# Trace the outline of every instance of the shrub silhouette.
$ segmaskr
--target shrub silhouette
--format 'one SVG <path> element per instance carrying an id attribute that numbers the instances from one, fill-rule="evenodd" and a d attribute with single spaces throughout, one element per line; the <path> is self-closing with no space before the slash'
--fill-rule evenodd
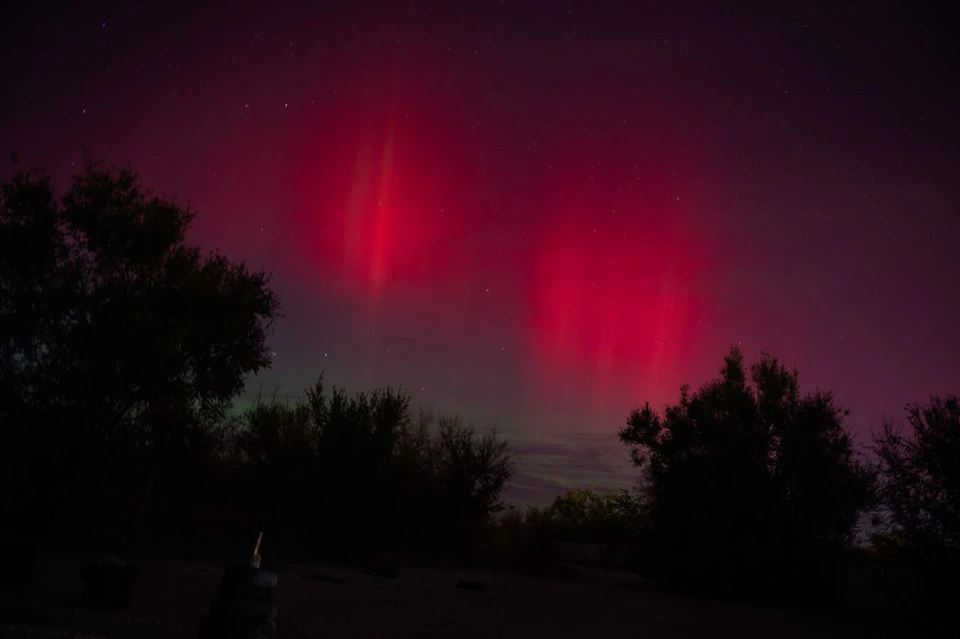
<path id="1" fill-rule="evenodd" d="M 494 430 L 479 435 L 476 430 L 460 423 L 458 417 L 443 417 L 439 418 L 437 433 L 430 447 L 431 466 L 439 489 L 438 513 L 444 521 L 447 530 L 469 534 L 489 515 L 505 508 L 501 497 L 513 473 L 513 463 L 508 443 L 500 438 Z"/>
<path id="2" fill-rule="evenodd" d="M 259 401 L 243 415 L 237 438 L 238 462 L 250 468 L 254 481 L 259 520 L 275 529 L 284 522 L 290 531 L 306 531 L 313 545 L 347 554 L 401 547 L 441 546 L 448 551 L 471 545 L 491 515 L 503 508 L 501 498 L 514 469 L 508 444 L 493 431 L 481 433 L 451 417 L 438 418 L 422 410 L 415 420 L 411 415 L 409 395 L 401 390 L 385 389 L 348 396 L 344 389 L 325 390 L 322 375 L 301 401 L 293 404 Z"/>
<path id="3" fill-rule="evenodd" d="M 914 404 L 906 406 L 908 431 L 887 421 L 883 423 L 881 432 L 874 436 L 874 448 L 879 461 L 881 499 L 888 512 L 893 536 L 902 540 L 905 546 L 920 554 L 939 554 L 960 551 L 960 398 L 952 395 L 944 398 L 934 396 L 926 405 Z"/>
<path id="4" fill-rule="evenodd" d="M 538 537 L 548 542 L 592 543 L 614 545 L 636 543 L 643 522 L 639 509 L 640 504 L 636 496 L 629 491 L 604 492 L 583 488 L 575 488 L 558 495 L 547 508 L 530 507 L 527 514 L 527 520 L 537 531 Z"/>
<path id="5" fill-rule="evenodd" d="M 886 529 L 872 537 L 873 550 L 887 565 L 895 567 L 894 577 L 887 576 L 881 587 L 894 596 L 900 605 L 894 612 L 907 620 L 913 628 L 945 636 L 956 623 L 951 617 L 957 589 L 950 586 L 960 565 L 960 398 L 934 396 L 925 404 L 914 403 L 906 407 L 906 429 L 887 420 L 873 438 L 873 448 L 878 460 L 880 505 L 886 516 Z"/>
<path id="6" fill-rule="evenodd" d="M 694 393 L 684 386 L 679 402 L 659 412 L 646 405 L 633 411 L 619 436 L 645 474 L 644 508 L 649 521 L 652 569 L 661 581 L 675 587 L 708 589 L 717 592 L 799 590 L 814 583 L 811 572 L 820 560 L 837 556 L 851 545 L 859 518 L 870 497 L 872 475 L 858 459 L 843 421 L 847 413 L 836 405 L 830 392 L 800 395 L 797 372 L 789 372 L 774 358 L 765 354 L 751 367 L 749 381 L 741 353 L 735 347 L 726 358 L 718 378 Z"/>

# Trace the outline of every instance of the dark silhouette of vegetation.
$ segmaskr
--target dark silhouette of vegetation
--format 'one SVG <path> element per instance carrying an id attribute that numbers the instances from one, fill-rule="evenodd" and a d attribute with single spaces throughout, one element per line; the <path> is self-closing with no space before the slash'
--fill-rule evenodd
<path id="1" fill-rule="evenodd" d="M 934 396 L 927 405 L 913 404 L 907 406 L 907 430 L 888 421 L 883 424 L 882 431 L 874 437 L 874 447 L 879 461 L 881 497 L 889 515 L 891 540 L 922 554 L 938 554 L 960 551 L 960 400 L 955 395 L 944 398 Z"/>
<path id="2" fill-rule="evenodd" d="M 249 374 L 271 365 L 266 339 L 280 307 L 265 272 L 254 272 L 217 254 L 206 255 L 185 240 L 194 212 L 148 192 L 131 171 L 102 168 L 89 160 L 58 199 L 50 176 L 38 171 L 17 171 L 0 186 L 0 441 L 4 500 L 11 518 L 6 532 L 46 534 L 79 540 L 130 535 L 146 515 L 153 535 L 182 538 L 266 528 L 315 545 L 359 550 L 392 545 L 466 542 L 499 507 L 513 468 L 508 445 L 494 432 L 482 434 L 453 418 L 411 413 L 409 395 L 389 389 L 349 396 L 340 388 L 326 394 L 321 380 L 295 405 L 261 401 L 239 416 L 228 412 Z"/>
<path id="3" fill-rule="evenodd" d="M 280 307 L 264 272 L 254 272 L 217 254 L 206 255 L 185 240 L 194 212 L 148 192 L 132 171 L 103 169 L 88 159 L 61 199 L 56 199 L 49 175 L 17 170 L 10 181 L 0 185 L 0 379 L 3 390 L 3 435 L 35 449 L 41 458 L 22 456 L 23 446 L 15 446 L 19 458 L 62 470 L 60 486 L 40 486 L 40 494 L 24 495 L 25 500 L 49 504 L 70 500 L 77 479 L 99 470 L 81 466 L 114 448 L 145 460 L 146 476 L 132 527 L 136 529 L 152 487 L 157 466 L 173 448 L 193 449 L 212 423 L 218 421 L 243 387 L 245 376 L 271 364 L 265 340 Z M 26 470 L 14 462 L 14 472 L 21 478 Z"/>
<path id="4" fill-rule="evenodd" d="M 634 462 L 645 471 L 644 509 L 649 526 L 649 569 L 663 582 L 675 587 L 704 589 L 715 592 L 763 592 L 790 590 L 795 596 L 816 577 L 807 573 L 824 560 L 838 557 L 852 546 L 859 517 L 870 502 L 872 474 L 857 458 L 851 437 L 844 426 L 845 411 L 838 407 L 830 393 L 800 394 L 797 372 L 788 372 L 776 359 L 765 354 L 747 373 L 741 353 L 735 347 L 725 359 L 719 378 L 694 393 L 684 386 L 679 402 L 659 412 L 646 405 L 633 411 L 619 437 L 630 449 Z"/>
<path id="5" fill-rule="evenodd" d="M 531 507 L 526 514 L 526 519 L 542 538 L 554 542 L 581 543 L 615 545 L 636 543 L 643 530 L 643 521 L 640 500 L 632 491 L 603 492 L 582 488 L 568 490 L 556 497 L 547 508 Z"/>
<path id="6" fill-rule="evenodd" d="M 451 417 L 436 417 L 422 410 L 414 418 L 407 393 L 388 389 L 348 396 L 343 389 L 325 390 L 322 378 L 295 404 L 259 401 L 244 416 L 237 437 L 238 460 L 252 468 L 260 516 L 274 528 L 286 519 L 290 530 L 309 529 L 311 542 L 321 547 L 357 550 L 395 546 L 423 548 L 454 544 L 469 544 L 482 530 L 489 516 L 503 508 L 501 497 L 514 470 L 509 445 L 492 430 L 482 434 Z"/>
<path id="7" fill-rule="evenodd" d="M 606 492 L 589 489 L 570 489 L 559 495 L 546 507 L 531 506 L 526 508 L 508 506 L 488 520 L 476 545 L 481 563 L 486 566 L 543 577 L 565 578 L 576 575 L 576 571 L 557 562 L 569 562 L 619 570 L 634 568 L 633 555 L 637 548 L 645 546 L 645 529 L 640 500 L 635 492 L 626 490 Z"/>
<path id="8" fill-rule="evenodd" d="M 955 577 L 960 564 L 960 398 L 955 396 L 941 397 L 933 396 L 927 404 L 912 403 L 906 407 L 906 427 L 885 420 L 880 432 L 874 435 L 873 441 L 878 463 L 878 483 L 882 509 L 885 514 L 885 529 L 873 535 L 872 546 L 875 553 L 898 568 L 897 579 L 886 575 L 879 587 L 894 594 L 899 604 L 917 622 L 929 627 L 942 626 L 942 631 L 954 623 L 947 618 L 956 596 Z"/>

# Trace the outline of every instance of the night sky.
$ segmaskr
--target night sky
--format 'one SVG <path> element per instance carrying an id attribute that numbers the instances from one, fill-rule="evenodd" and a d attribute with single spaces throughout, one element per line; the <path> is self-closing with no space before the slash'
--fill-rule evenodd
<path id="1" fill-rule="evenodd" d="M 192 240 L 272 272 L 286 314 L 272 339 L 274 369 L 250 381 L 247 399 L 279 387 L 281 396 L 295 396 L 324 369 L 328 381 L 355 390 L 402 384 L 419 403 L 503 430 L 517 444 L 521 471 L 511 498 L 540 502 L 570 485 L 627 486 L 635 475 L 614 435 L 635 404 L 674 401 L 683 382 L 698 386 L 716 373 L 730 345 L 740 344 L 748 360 L 767 350 L 800 370 L 803 388 L 830 388 L 850 410 L 852 430 L 863 435 L 885 415 L 899 420 L 903 403 L 960 390 L 960 253 L 960 140 L 957 53 L 947 17 L 912 3 L 755 3 L 757 8 L 709 9 L 721 3 L 557 2 L 415 3 L 21 3 L 0 13 L 3 85 L 0 91 L 0 151 L 18 151 L 22 165 L 45 167 L 61 179 L 81 164 L 83 148 L 112 164 L 133 166 L 154 189 L 199 211 Z"/>

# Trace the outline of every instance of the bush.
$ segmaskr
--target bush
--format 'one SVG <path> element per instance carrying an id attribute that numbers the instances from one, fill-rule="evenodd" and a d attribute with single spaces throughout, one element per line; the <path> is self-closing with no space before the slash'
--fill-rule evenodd
<path id="1" fill-rule="evenodd" d="M 909 590 L 903 613 L 914 628 L 924 628 L 944 634 L 956 622 L 949 618 L 956 591 L 944 586 L 953 580 L 960 565 L 960 397 L 935 397 L 926 404 L 913 403 L 907 406 L 907 429 L 885 421 L 880 432 L 874 436 L 874 450 L 878 458 L 880 503 L 886 515 L 886 530 L 873 536 L 872 545 L 874 553 L 910 577 L 883 585 L 886 590 Z"/>
<path id="2" fill-rule="evenodd" d="M 881 432 L 874 437 L 874 448 L 879 461 L 881 499 L 888 513 L 893 535 L 901 539 L 904 547 L 921 554 L 956 554 L 960 549 L 960 398 L 952 396 L 945 398 L 933 397 L 927 405 L 913 404 L 907 406 L 907 420 L 909 431 L 885 421 Z"/>
<path id="3" fill-rule="evenodd" d="M 623 546 L 635 543 L 643 522 L 637 498 L 630 491 L 602 492 L 590 489 L 579 488 L 568 490 L 556 497 L 549 507 L 543 509 L 531 508 L 527 518 L 537 529 L 539 537 L 552 543 L 558 542 L 603 544 L 611 546 Z"/>
<path id="4" fill-rule="evenodd" d="M 732 593 L 750 591 L 761 595 L 778 589 L 799 596 L 822 589 L 818 569 L 852 547 L 858 521 L 870 501 L 872 474 L 858 459 L 844 421 L 847 413 L 835 404 L 832 394 L 820 392 L 800 395 L 797 372 L 788 372 L 775 358 L 765 355 L 751 368 L 749 382 L 741 353 L 733 348 L 717 378 L 693 394 L 684 386 L 679 402 L 658 412 L 647 405 L 634 411 L 619 434 L 645 475 L 644 506 L 649 518 L 651 550 L 655 575 L 664 583 L 677 587 Z"/>
<path id="5" fill-rule="evenodd" d="M 421 411 L 415 420 L 411 416 L 409 396 L 401 390 L 386 389 L 349 396 L 340 388 L 327 393 L 321 377 L 300 402 L 292 404 L 259 401 L 242 416 L 237 434 L 235 463 L 254 481 L 256 517 L 266 527 L 302 531 L 317 548 L 348 554 L 402 547 L 423 549 L 441 547 L 453 553 L 458 547 L 475 545 L 490 516 L 503 508 L 501 497 L 513 472 L 509 445 L 493 431 L 481 433 L 451 417 L 439 417 Z"/>

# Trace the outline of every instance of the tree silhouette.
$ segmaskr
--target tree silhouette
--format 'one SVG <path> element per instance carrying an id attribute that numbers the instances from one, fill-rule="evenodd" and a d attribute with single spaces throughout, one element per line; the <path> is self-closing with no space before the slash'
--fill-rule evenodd
<path id="1" fill-rule="evenodd" d="M 928 404 L 912 404 L 907 406 L 907 421 L 910 433 L 890 422 L 884 422 L 881 432 L 874 437 L 874 449 L 879 460 L 881 499 L 889 514 L 894 533 L 904 541 L 912 551 L 926 555 L 960 551 L 960 398 L 955 396 L 941 397 L 933 396 Z"/>
<path id="2" fill-rule="evenodd" d="M 504 508 L 501 497 L 513 475 L 514 467 L 509 444 L 493 430 L 479 434 L 474 428 L 461 424 L 457 417 L 440 417 L 437 434 L 431 450 L 432 463 L 441 491 L 438 505 L 452 524 L 469 527 L 475 526 L 490 514 Z"/>
<path id="3" fill-rule="evenodd" d="M 800 395 L 797 372 L 789 372 L 774 358 L 765 354 L 751 368 L 749 382 L 741 353 L 735 347 L 726 358 L 719 377 L 691 395 L 689 387 L 682 388 L 680 401 L 658 413 L 648 404 L 633 411 L 618 436 L 630 449 L 635 464 L 645 470 L 645 510 L 649 520 L 653 561 L 660 578 L 679 586 L 719 589 L 766 587 L 772 577 L 798 582 L 787 567 L 834 554 L 850 546 L 859 517 L 870 497 L 871 473 L 854 455 L 852 440 L 843 423 L 847 413 L 836 405 L 830 392 Z"/>
<path id="4" fill-rule="evenodd" d="M 326 552 L 352 554 L 408 546 L 444 552 L 456 545 L 469 545 L 490 516 L 503 507 L 501 498 L 513 471 L 509 445 L 493 431 L 481 433 L 451 417 L 437 417 L 423 410 L 415 419 L 410 410 L 411 397 L 403 390 L 387 388 L 350 395 L 342 388 L 326 389 L 322 375 L 299 402 L 258 401 L 242 417 L 236 440 L 242 463 L 252 474 L 251 495 L 260 520 L 271 526 L 307 534 L 311 542 Z"/>
<path id="5" fill-rule="evenodd" d="M 62 199 L 56 200 L 49 175 L 17 170 L 9 182 L 2 184 L 0 210 L 0 320 L 5 338 L 0 346 L 0 373 L 9 407 L 1 417 L 11 429 L 54 427 L 88 434 L 92 442 L 123 438 L 149 454 L 148 473 L 133 529 L 140 523 L 158 463 L 167 451 L 182 446 L 199 430 L 222 413 L 241 390 L 246 375 L 271 365 L 265 340 L 280 307 L 264 272 L 253 272 L 217 253 L 206 255 L 185 240 L 194 212 L 146 191 L 134 172 L 101 168 L 88 159 Z"/>

